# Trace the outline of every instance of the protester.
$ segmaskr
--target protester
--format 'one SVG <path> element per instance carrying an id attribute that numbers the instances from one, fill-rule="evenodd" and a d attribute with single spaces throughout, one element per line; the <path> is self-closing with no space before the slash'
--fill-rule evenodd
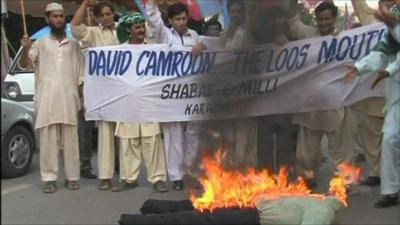
<path id="1" fill-rule="evenodd" d="M 147 169 L 147 177 L 149 182 L 153 184 L 153 188 L 158 192 L 168 192 L 168 187 L 166 183 L 167 176 L 164 151 L 160 131 L 160 127 L 158 123 L 148 122 L 130 123 L 118 122 L 116 126 L 115 135 L 120 138 L 120 184 L 112 188 L 113 193 L 136 187 L 138 184 L 137 179 L 139 174 L 142 157 Z M 121 18 L 117 29 L 117 35 L 121 44 L 131 44 L 135 45 L 152 43 L 146 39 L 146 33 L 145 18 L 139 13 L 128 13 Z"/>
<path id="2" fill-rule="evenodd" d="M 35 68 L 35 102 L 36 116 L 35 128 L 39 129 L 40 143 L 40 164 L 41 180 L 44 182 L 43 193 L 52 193 L 57 190 L 58 164 L 58 155 L 60 150 L 63 149 L 66 180 L 65 185 L 68 189 L 73 190 L 79 189 L 79 157 L 77 131 L 77 113 L 80 108 L 79 93 L 79 85 L 81 84 L 83 72 L 83 65 L 80 46 L 78 42 L 67 37 L 65 30 L 66 26 L 65 16 L 63 6 L 57 3 L 51 3 L 46 6 L 45 13 L 51 31 L 48 35 L 38 40 L 31 45 L 30 37 L 24 36 L 21 41 L 22 49 L 22 55 L 19 63 L 21 68 Z"/>
<path id="3" fill-rule="evenodd" d="M 382 111 L 385 103 L 384 99 L 381 97 L 372 97 L 357 102 L 351 105 L 350 107 L 354 114 L 355 119 L 354 122 L 355 129 L 359 128 L 358 130 L 363 149 L 362 151 L 368 166 L 368 177 L 361 181 L 361 185 L 374 186 L 378 186 L 380 183 L 380 171 L 381 163 L 380 165 L 381 151 L 381 140 L 382 136 L 381 131 L 383 123 L 383 115 Z M 355 132 L 353 138 L 356 143 L 357 134 Z"/>
<path id="4" fill-rule="evenodd" d="M 362 75 L 375 70 L 376 77 L 371 87 L 374 88 L 381 80 L 386 79 L 385 88 L 385 92 L 386 104 L 384 108 L 385 117 L 383 127 L 381 167 L 381 194 L 385 196 L 374 205 L 377 208 L 385 208 L 398 205 L 398 196 L 400 189 L 400 125 L 400 34 L 400 15 L 396 13 L 396 8 L 400 7 L 400 4 L 395 5 L 395 1 L 388 1 L 384 4 L 380 4 L 380 9 L 376 14 L 377 18 L 385 23 L 388 27 L 389 31 L 386 38 L 377 44 L 371 52 L 354 66 L 350 66 L 346 76 L 346 80 L 353 80 L 358 74 Z"/>
<path id="5" fill-rule="evenodd" d="M 238 118 L 231 120 L 225 121 L 226 132 L 232 135 L 228 135 L 231 145 L 228 149 L 227 155 L 225 161 L 225 166 L 232 168 L 238 168 L 257 167 L 257 119 L 254 117 L 247 117 L 245 118 Z M 221 34 L 221 38 L 224 48 L 235 48 L 251 45 L 253 41 L 249 38 L 250 36 L 246 24 L 246 6 L 245 1 L 239 0 L 232 0 L 227 2 L 227 6 L 230 23 L 226 30 Z"/>
<path id="6" fill-rule="evenodd" d="M 78 137 L 79 143 L 80 165 L 80 171 L 81 177 L 88 179 L 95 179 L 98 177 L 94 173 L 91 161 L 93 153 L 93 143 L 98 139 L 93 136 L 93 131 L 95 128 L 95 121 L 85 121 L 85 111 L 83 106 L 82 108 L 78 113 Z M 86 20 L 84 20 L 85 25 L 90 26 L 99 26 L 95 19 L 93 12 L 93 10 L 89 10 L 88 9 L 89 13 Z M 81 104 L 83 105 L 83 98 L 81 98 Z M 86 47 L 82 44 L 81 42 L 81 47 Z"/>
<path id="7" fill-rule="evenodd" d="M 292 123 L 292 114 L 281 114 L 277 115 L 267 115 L 258 118 L 258 161 L 259 167 L 263 168 L 267 167 L 277 173 L 281 166 L 288 165 L 293 165 L 295 162 L 296 142 L 297 130 L 296 126 Z M 281 6 L 270 6 L 261 12 L 260 23 L 266 28 L 264 33 L 254 36 L 255 42 L 259 44 L 275 44 L 283 47 L 287 42 L 295 40 L 289 36 L 289 25 L 287 19 L 287 11 Z M 252 31 L 253 35 L 258 31 Z"/>
<path id="8" fill-rule="evenodd" d="M 322 153 L 321 140 L 325 134 L 328 140 L 328 149 L 334 164 L 337 165 L 343 162 L 351 163 L 353 159 L 353 151 L 348 149 L 354 147 L 352 139 L 354 131 L 349 126 L 352 116 L 344 107 L 338 109 L 325 110 L 294 114 L 293 123 L 299 124 L 299 132 L 297 140 L 297 146 L 296 155 L 299 166 L 298 170 L 305 175 L 310 186 L 316 186 L 316 179 L 319 168 L 319 163 L 323 157 Z M 324 1 L 317 6 L 315 10 L 317 29 L 307 26 L 300 22 L 296 7 L 296 3 L 292 4 L 289 13 L 290 36 L 299 39 L 310 38 L 316 36 L 337 35 L 339 31 L 335 28 L 335 23 L 339 9 L 330 1 Z"/>
<path id="9" fill-rule="evenodd" d="M 171 122 L 162 124 L 163 128 L 167 165 L 167 169 L 170 181 L 173 181 L 173 190 L 182 190 L 184 186 L 183 177 L 190 169 L 193 165 L 193 161 L 197 154 L 199 145 L 198 137 L 200 132 L 200 124 L 193 122 Z M 145 8 L 148 16 L 148 22 L 154 32 L 154 38 L 157 43 L 165 43 L 174 46 L 183 46 L 192 47 L 192 52 L 194 55 L 198 55 L 206 48 L 200 41 L 199 36 L 194 30 L 188 29 L 187 25 L 189 17 L 187 6 L 181 3 L 176 3 L 168 7 L 168 20 L 172 27 L 173 28 L 169 28 L 164 25 L 161 15 L 157 5 L 154 0 L 148 0 Z"/>
<path id="10" fill-rule="evenodd" d="M 219 37 L 221 33 L 222 29 L 222 25 L 221 24 L 218 20 L 214 19 L 211 19 L 205 23 L 205 34 L 206 36 Z"/>
<path id="11" fill-rule="evenodd" d="M 71 30 L 74 37 L 81 42 L 82 45 L 86 47 L 95 47 L 113 45 L 118 44 L 118 40 L 116 34 L 116 25 L 114 21 L 114 13 L 112 5 L 107 0 L 96 4 L 97 0 L 84 0 L 71 21 Z M 98 131 L 98 177 L 100 181 L 98 186 L 99 190 L 109 190 L 111 187 L 111 181 L 114 172 L 115 154 L 115 145 L 114 138 L 115 122 L 109 121 L 97 121 Z M 99 23 L 99 26 L 95 27 L 88 27 L 82 23 L 87 12 L 87 8 L 93 6 L 94 6 L 93 11 L 94 15 Z"/>
<path id="12" fill-rule="evenodd" d="M 246 15 L 245 2 L 242 0 L 230 0 L 227 4 L 228 13 L 230 22 L 228 27 L 226 29 L 221 35 L 221 38 L 225 47 L 229 48 L 230 47 L 240 47 L 249 44 L 247 39 L 248 35 L 247 30 L 245 26 Z"/>
<path id="13" fill-rule="evenodd" d="M 350 111 L 354 114 L 355 118 L 353 126 L 355 127 L 356 131 L 353 137 L 356 151 L 358 146 L 362 146 L 362 152 L 364 153 L 368 168 L 368 178 L 361 180 L 361 185 L 366 185 L 371 187 L 380 185 L 380 179 L 381 143 L 382 135 L 381 131 L 384 119 L 383 110 L 385 103 L 384 97 L 372 97 L 357 102 L 349 106 Z M 360 25 L 368 25 L 377 22 L 373 15 L 374 11 L 367 4 L 364 0 L 353 1 L 352 2 L 356 14 L 360 21 Z M 359 153 L 355 158 L 355 162 L 358 162 L 357 157 L 361 156 Z M 381 0 L 379 4 L 383 4 Z M 353 24 L 353 26 L 357 24 Z"/>
<path id="14" fill-rule="evenodd" d="M 94 121 L 85 121 L 84 111 L 83 107 L 78 113 L 78 138 L 79 144 L 80 166 L 80 171 L 81 177 L 88 179 L 95 179 L 98 177 L 94 173 L 91 161 L 93 150 L 92 141 L 93 143 L 93 137 L 92 132 L 95 126 Z M 83 106 L 83 97 L 81 103 Z"/>

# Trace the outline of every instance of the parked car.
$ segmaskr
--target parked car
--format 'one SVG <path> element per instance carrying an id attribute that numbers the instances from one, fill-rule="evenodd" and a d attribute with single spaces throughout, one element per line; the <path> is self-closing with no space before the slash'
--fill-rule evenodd
<path id="1" fill-rule="evenodd" d="M 34 124 L 35 118 L 35 114 L 34 110 L 17 102 L 1 98 L 1 112 L 2 116 L 1 129 L 1 177 L 12 178 L 24 175 L 29 171 L 32 161 L 33 154 L 36 150 L 36 144 Z"/>
<path id="2" fill-rule="evenodd" d="M 30 70 L 26 71 L 21 70 L 18 66 L 18 62 L 21 55 L 21 48 L 16 55 L 11 65 L 8 73 L 2 85 L 2 97 L 19 102 L 28 107 L 34 109 L 34 101 L 33 103 L 34 91 L 35 79 L 34 72 Z"/>

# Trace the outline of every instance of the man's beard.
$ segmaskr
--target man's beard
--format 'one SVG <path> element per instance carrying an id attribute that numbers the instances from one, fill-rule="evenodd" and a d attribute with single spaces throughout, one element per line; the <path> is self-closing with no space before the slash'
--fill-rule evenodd
<path id="1" fill-rule="evenodd" d="M 65 22 L 61 28 L 58 28 L 54 26 L 54 25 L 50 23 L 49 26 L 52 34 L 57 35 L 55 36 L 60 36 L 65 35 L 65 32 L 66 24 Z"/>

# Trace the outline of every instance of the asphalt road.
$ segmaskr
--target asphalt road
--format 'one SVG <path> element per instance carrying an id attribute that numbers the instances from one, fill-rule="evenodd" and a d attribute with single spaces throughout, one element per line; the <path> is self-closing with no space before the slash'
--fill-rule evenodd
<path id="1" fill-rule="evenodd" d="M 106 192 L 97 190 L 97 180 L 93 180 L 81 179 L 81 189 L 77 191 L 69 191 L 63 187 L 64 176 L 61 169 L 58 184 L 59 190 L 53 194 L 42 194 L 42 184 L 40 180 L 38 157 L 39 156 L 35 155 L 32 167 L 30 173 L 26 176 L 14 179 L 2 179 L 1 184 L 1 205 L 1 224 L 113 224 L 117 224 L 121 213 L 138 213 L 141 206 L 144 201 L 151 198 L 160 199 L 182 200 L 187 198 L 187 193 L 182 191 L 178 192 L 172 190 L 162 194 L 154 192 L 151 186 L 146 180 L 144 170 L 139 177 L 140 186 L 136 189 L 118 193 Z M 353 189 L 353 193 L 349 198 L 349 206 L 337 213 L 334 224 L 341 225 L 384 224 L 400 224 L 400 207 L 395 207 L 387 209 L 377 209 L 373 208 L 373 204 L 379 199 L 379 187 L 375 188 L 369 188 L 359 187 Z M 327 183 L 330 176 L 328 172 L 328 164 L 322 168 L 320 184 L 316 191 L 322 192 L 326 191 Z"/>

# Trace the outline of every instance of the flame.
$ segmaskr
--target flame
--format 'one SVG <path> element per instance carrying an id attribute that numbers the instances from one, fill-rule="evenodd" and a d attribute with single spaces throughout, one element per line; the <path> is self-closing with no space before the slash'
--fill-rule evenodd
<path id="1" fill-rule="evenodd" d="M 277 174 L 271 174 L 266 170 L 257 171 L 253 168 L 248 168 L 246 173 L 238 170 L 234 170 L 228 171 L 223 168 L 222 163 L 222 159 L 221 148 L 212 157 L 208 155 L 204 155 L 202 161 L 204 169 L 205 175 L 198 179 L 203 186 L 204 192 L 200 197 L 196 197 L 193 192 L 189 192 L 189 197 L 195 209 L 202 212 L 207 210 L 212 211 L 218 208 L 227 208 L 231 207 L 248 208 L 254 208 L 256 200 L 262 197 L 272 199 L 287 196 L 309 196 L 318 199 L 324 199 L 326 195 L 320 194 L 313 194 L 304 181 L 303 177 L 298 177 L 295 182 L 288 182 L 288 171 L 287 167 L 282 167 Z M 343 172 L 346 171 L 354 171 L 350 166 L 345 169 L 339 169 L 342 173 L 335 176 L 330 183 L 329 193 L 335 196 L 347 207 L 346 180 L 347 174 L 354 174 L 354 172 Z"/>
<path id="2" fill-rule="evenodd" d="M 336 174 L 331 180 L 329 184 L 329 193 L 336 196 L 346 207 L 347 205 L 347 191 L 346 187 L 351 184 L 357 184 L 359 180 L 361 173 L 361 168 L 357 167 L 351 165 L 346 163 L 342 163 L 337 166 L 337 170 Z"/>
<path id="3" fill-rule="evenodd" d="M 346 208 L 347 206 L 347 192 L 345 182 L 342 176 L 341 175 L 337 175 L 339 176 L 336 176 L 332 179 L 331 180 L 329 184 L 329 192 L 330 194 L 335 196 L 343 203 Z"/>
<path id="4" fill-rule="evenodd" d="M 361 172 L 361 168 L 352 166 L 352 165 L 346 163 L 342 163 L 337 166 L 337 167 L 338 172 L 336 173 L 342 176 L 344 180 L 346 185 L 353 184 L 357 184 L 360 178 Z"/>

